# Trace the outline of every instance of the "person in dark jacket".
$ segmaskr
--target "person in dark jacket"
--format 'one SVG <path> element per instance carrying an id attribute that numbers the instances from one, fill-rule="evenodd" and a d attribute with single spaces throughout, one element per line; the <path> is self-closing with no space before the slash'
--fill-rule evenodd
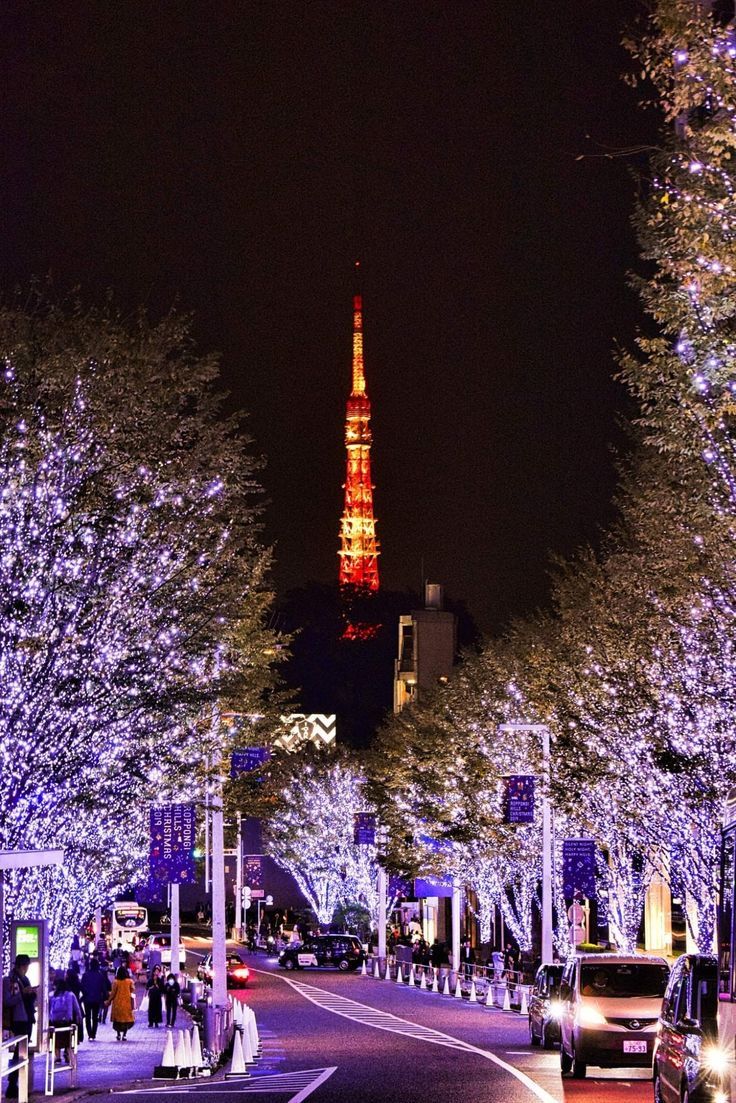
<path id="1" fill-rule="evenodd" d="M 164 996 L 166 1009 L 167 1027 L 175 1027 L 180 989 L 180 985 L 172 973 L 169 973 L 166 979 L 164 990 Z"/>
<path id="2" fill-rule="evenodd" d="M 165 993 L 165 986 L 161 966 L 157 965 L 153 969 L 150 980 L 147 987 L 148 1001 L 148 1024 L 149 1028 L 158 1028 L 162 1022 L 162 1015 L 163 1001 Z"/>
<path id="3" fill-rule="evenodd" d="M 2 992 L 3 1018 L 3 1029 L 10 1029 L 14 1036 L 26 1035 L 30 1039 L 35 1021 L 35 1007 L 37 995 L 37 989 L 31 985 L 26 975 L 30 964 L 30 958 L 24 954 L 20 954 L 16 957 L 14 966 L 9 975 L 3 979 Z M 9 1074 L 5 1098 L 11 1099 L 18 1098 L 18 1071 Z M 19 1056 L 16 1048 L 14 1060 Z"/>
<path id="4" fill-rule="evenodd" d="M 99 962 L 93 957 L 90 961 L 90 965 L 81 978 L 81 989 L 87 1033 L 90 1040 L 95 1040 L 100 1016 L 100 1010 L 106 999 L 109 992 L 109 981 L 100 969 Z"/>

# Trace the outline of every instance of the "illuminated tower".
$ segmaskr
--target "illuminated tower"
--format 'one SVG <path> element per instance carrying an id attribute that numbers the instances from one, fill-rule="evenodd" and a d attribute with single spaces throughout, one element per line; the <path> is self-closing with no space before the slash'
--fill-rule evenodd
<path id="1" fill-rule="evenodd" d="M 342 587 L 353 587 L 356 592 L 369 593 L 379 589 L 378 561 L 379 547 L 376 537 L 373 504 L 370 458 L 371 441 L 370 418 L 370 402 L 366 394 L 363 355 L 362 296 L 356 293 L 353 300 L 352 390 L 347 402 L 345 439 L 347 453 L 344 507 L 341 521 L 339 558 L 340 562 L 339 581 Z M 360 267 L 356 261 L 356 277 Z"/>

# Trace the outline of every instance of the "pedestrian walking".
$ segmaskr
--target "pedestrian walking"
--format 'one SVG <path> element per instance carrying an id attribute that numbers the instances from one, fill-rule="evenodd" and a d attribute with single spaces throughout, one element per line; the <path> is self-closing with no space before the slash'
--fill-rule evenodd
<path id="1" fill-rule="evenodd" d="M 157 965 L 153 970 L 147 987 L 148 1003 L 148 1028 L 157 1028 L 162 1024 L 163 1014 L 163 1003 L 165 992 L 165 986 L 161 966 Z"/>
<path id="2" fill-rule="evenodd" d="M 74 961 L 67 971 L 65 977 L 67 987 L 75 996 L 79 1004 L 84 1015 L 84 1004 L 82 992 L 79 965 Z M 82 1018 L 79 1024 L 79 1031 L 78 1036 L 81 1043 L 84 1039 L 84 1019 Z"/>
<path id="3" fill-rule="evenodd" d="M 102 977 L 104 989 L 104 994 L 103 1001 L 100 1008 L 99 1019 L 99 1024 L 105 1024 L 107 1021 L 109 1006 L 107 1002 L 111 991 L 111 983 L 109 975 L 107 962 L 104 960 L 100 962 L 100 972 Z"/>
<path id="4" fill-rule="evenodd" d="M 2 992 L 2 1029 L 11 1031 L 13 1036 L 25 1035 L 30 1039 L 35 1021 L 35 1009 L 37 994 L 37 988 L 31 985 L 26 975 L 30 964 L 30 958 L 24 954 L 19 954 L 15 960 L 14 966 L 7 977 L 3 979 Z M 18 1099 L 18 1071 L 9 1074 L 5 1098 Z M 18 1060 L 18 1051 L 16 1047 L 13 1060 Z"/>
<path id="5" fill-rule="evenodd" d="M 101 1009 L 110 991 L 109 981 L 102 971 L 96 958 L 92 957 L 90 961 L 90 965 L 81 978 L 81 987 L 87 1033 L 90 1040 L 95 1040 L 96 1038 Z"/>
<path id="6" fill-rule="evenodd" d="M 107 1002 L 111 1009 L 112 1025 L 116 1032 L 116 1040 L 121 1041 L 127 1040 L 127 1032 L 135 1023 L 135 991 L 134 984 L 125 967 L 121 965 L 117 971 L 111 989 L 110 995 Z"/>
<path id="7" fill-rule="evenodd" d="M 73 1048 L 71 1038 L 71 1030 L 62 1028 L 69 1028 L 75 1025 L 80 1033 L 82 1026 L 82 1011 L 75 992 L 71 989 L 67 978 L 58 978 L 55 984 L 54 990 L 49 1002 L 49 1023 L 51 1027 L 57 1028 L 54 1037 L 55 1058 L 60 1058 L 63 1050 L 68 1064 L 72 1062 Z"/>
<path id="8" fill-rule="evenodd" d="M 174 1028 L 176 1021 L 178 1003 L 180 992 L 180 986 L 173 973 L 169 973 L 166 979 L 164 990 L 164 995 L 166 1011 L 167 1028 Z"/>

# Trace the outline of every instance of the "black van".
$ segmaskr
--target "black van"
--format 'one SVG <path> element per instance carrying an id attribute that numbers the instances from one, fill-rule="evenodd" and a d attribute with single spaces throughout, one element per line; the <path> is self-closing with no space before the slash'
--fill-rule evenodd
<path id="1" fill-rule="evenodd" d="M 679 958 L 673 967 L 662 1004 L 658 1033 L 654 1049 L 654 1095 L 656 1103 L 679 1103 L 706 1100 L 710 1103 L 728 1097 L 723 1091 L 731 1059 L 727 1051 L 719 1047 L 718 1026 L 718 965 L 715 956 L 688 954 Z"/>

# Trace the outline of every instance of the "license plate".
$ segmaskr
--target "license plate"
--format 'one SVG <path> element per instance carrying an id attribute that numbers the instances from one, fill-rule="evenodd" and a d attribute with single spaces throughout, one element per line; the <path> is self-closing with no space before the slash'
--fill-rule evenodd
<path id="1" fill-rule="evenodd" d="M 647 1044 L 646 1040 L 624 1040 L 623 1045 L 623 1052 L 626 1054 L 647 1054 Z"/>

